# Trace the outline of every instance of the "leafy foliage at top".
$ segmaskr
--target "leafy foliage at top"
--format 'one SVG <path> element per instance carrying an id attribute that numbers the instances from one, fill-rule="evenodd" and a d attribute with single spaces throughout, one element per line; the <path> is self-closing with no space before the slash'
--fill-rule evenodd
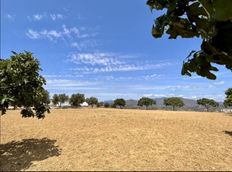
<path id="1" fill-rule="evenodd" d="M 147 3 L 150 6 L 151 10 L 163 10 L 164 14 L 156 18 L 155 23 L 152 29 L 152 34 L 155 38 L 159 38 L 165 33 L 169 35 L 169 39 L 175 39 L 179 36 L 183 38 L 202 37 L 201 51 L 192 51 L 183 63 L 182 71 L 182 75 L 190 75 L 194 72 L 201 76 L 206 77 L 209 79 L 216 79 L 216 75 L 212 71 L 219 71 L 216 67 L 212 65 L 213 63 L 221 65 L 225 65 L 226 69 L 232 70 L 232 1 L 230 0 L 148 0 Z"/>
<path id="2" fill-rule="evenodd" d="M 87 103 L 93 107 L 94 105 L 98 105 L 98 99 L 95 97 L 89 97 L 91 98 L 87 98 L 86 101 Z M 100 106 L 100 105 L 99 104 L 99 106 Z"/>
<path id="3" fill-rule="evenodd" d="M 44 113 L 49 111 L 48 105 L 50 101 L 48 92 L 42 87 L 46 82 L 44 78 L 39 74 L 40 69 L 39 65 L 39 61 L 35 58 L 34 58 L 32 53 L 25 51 L 24 53 L 20 53 L 12 52 L 13 54 L 9 59 L 3 60 L 3 58 L 0 62 L 0 107 L 3 115 L 5 112 L 9 105 L 17 106 L 24 108 L 21 112 L 23 117 L 32 117 L 36 116 L 38 118 L 43 118 L 45 117 Z"/>
<path id="4" fill-rule="evenodd" d="M 114 100 L 114 104 L 113 104 L 115 107 L 118 106 L 121 108 L 125 106 L 126 105 L 126 101 L 123 99 L 122 98 Z"/>
<path id="5" fill-rule="evenodd" d="M 225 93 L 226 95 L 226 99 L 224 101 L 224 106 L 226 107 L 230 106 L 231 108 L 232 104 L 232 88 L 228 88 L 230 89 L 227 89 Z"/>
<path id="6" fill-rule="evenodd" d="M 168 98 L 165 98 L 164 101 L 164 105 L 167 106 L 172 106 L 173 110 L 175 110 L 175 107 L 183 107 L 184 105 L 184 103 L 181 98 L 177 97 L 172 97 Z"/>
<path id="7" fill-rule="evenodd" d="M 217 107 L 219 105 L 216 101 L 212 99 L 203 98 L 198 100 L 197 99 L 197 103 L 200 105 L 202 105 L 206 107 L 207 111 L 209 111 L 209 107 L 212 106 L 213 107 Z"/>
<path id="8" fill-rule="evenodd" d="M 84 94 L 76 93 L 78 94 L 72 94 L 69 100 L 69 103 L 73 106 L 79 107 L 81 103 L 83 103 L 85 101 L 85 97 Z"/>
<path id="9" fill-rule="evenodd" d="M 64 94 L 54 94 L 52 100 L 53 104 L 55 105 L 59 104 L 60 108 L 62 104 L 63 102 L 64 104 L 64 102 L 69 100 L 69 99 L 68 95 Z"/>
<path id="10" fill-rule="evenodd" d="M 146 97 L 141 97 L 143 98 L 139 99 L 138 104 L 138 106 L 146 106 L 146 109 L 149 105 L 150 106 L 154 104 L 156 104 L 156 101 L 150 98 Z"/>

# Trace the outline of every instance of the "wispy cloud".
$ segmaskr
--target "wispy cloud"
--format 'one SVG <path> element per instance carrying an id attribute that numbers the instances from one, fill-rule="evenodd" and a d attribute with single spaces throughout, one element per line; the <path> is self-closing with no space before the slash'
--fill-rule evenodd
<path id="1" fill-rule="evenodd" d="M 52 41 L 55 40 L 59 39 L 63 39 L 70 38 L 70 39 L 77 38 L 87 38 L 93 36 L 93 34 L 82 33 L 77 27 L 71 27 L 69 28 L 65 26 L 67 25 L 63 25 L 62 28 L 63 29 L 59 31 L 55 30 L 48 30 L 46 29 L 39 31 L 31 29 L 28 29 L 26 33 L 27 36 L 32 39 L 48 39 Z"/>
<path id="2" fill-rule="evenodd" d="M 218 81 L 220 82 L 214 82 L 213 85 L 219 86 L 217 85 L 222 85 L 226 82 L 222 81 Z"/>
<path id="3" fill-rule="evenodd" d="M 81 78 L 84 76 L 82 75 L 75 74 L 77 75 L 73 74 L 44 74 L 43 76 L 46 78 Z"/>
<path id="4" fill-rule="evenodd" d="M 111 72 L 125 72 L 134 71 L 151 70 L 158 69 L 166 66 L 170 66 L 172 64 L 168 63 L 164 63 L 148 64 L 125 64 L 121 63 L 123 64 L 113 65 L 109 65 L 101 67 L 82 67 L 71 69 L 74 71 L 79 71 L 85 73 L 94 73 Z"/>
<path id="5" fill-rule="evenodd" d="M 88 48 L 96 48 L 98 44 L 96 40 L 92 39 L 87 39 L 89 40 L 85 40 L 77 42 L 71 42 L 71 47 L 75 48 L 80 51 L 84 50 Z"/>
<path id="6" fill-rule="evenodd" d="M 173 91 L 182 90 L 180 91 L 185 90 L 193 90 L 198 88 L 198 86 L 194 85 L 195 86 L 191 85 L 167 85 L 151 86 L 140 84 L 142 85 L 134 85 L 128 86 L 129 89 L 140 90 L 154 90 L 160 91 L 162 90 Z"/>
<path id="7" fill-rule="evenodd" d="M 64 15 L 59 13 L 55 14 L 52 14 L 42 13 L 40 14 L 34 14 L 30 16 L 27 16 L 27 19 L 30 21 L 40 21 L 44 19 L 49 19 L 53 21 L 64 19 Z"/>
<path id="8" fill-rule="evenodd" d="M 50 14 L 50 18 L 54 21 L 59 19 L 63 19 L 65 17 L 61 14 Z"/>
<path id="9" fill-rule="evenodd" d="M 178 97 L 183 97 L 183 95 L 179 95 L 171 93 L 172 94 L 155 94 L 149 93 L 151 94 L 144 94 L 143 97 L 157 98 L 166 97 L 175 97 L 173 96 Z"/>
<path id="10" fill-rule="evenodd" d="M 83 64 L 98 65 L 109 66 L 114 65 L 118 65 L 123 63 L 118 60 L 117 60 L 113 54 L 107 53 L 79 53 L 77 54 L 72 54 L 71 57 L 70 61 L 76 64 Z"/>
<path id="11" fill-rule="evenodd" d="M 7 14 L 5 15 L 6 19 L 7 19 L 11 21 L 13 21 L 15 18 L 16 17 L 10 14 Z"/>
<path id="12" fill-rule="evenodd" d="M 97 82 L 80 81 L 64 79 L 48 79 L 46 83 L 47 83 L 45 87 L 46 89 L 53 90 L 91 90 L 102 89 L 99 87 L 97 87 Z"/>
<path id="13" fill-rule="evenodd" d="M 40 38 L 40 33 L 37 32 L 31 29 L 28 29 L 27 33 L 25 34 L 31 39 L 36 39 Z"/>

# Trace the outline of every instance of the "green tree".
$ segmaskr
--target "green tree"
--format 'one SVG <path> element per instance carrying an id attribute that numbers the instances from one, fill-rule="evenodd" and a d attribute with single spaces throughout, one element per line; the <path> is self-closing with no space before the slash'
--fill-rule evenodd
<path id="1" fill-rule="evenodd" d="M 232 88 L 228 88 L 230 89 L 227 89 L 225 93 L 226 95 L 226 99 L 224 101 L 224 106 L 227 107 L 231 107 L 232 105 Z"/>
<path id="2" fill-rule="evenodd" d="M 164 101 L 164 105 L 167 106 L 172 106 L 172 109 L 175 110 L 177 106 L 178 107 L 183 107 L 184 105 L 184 103 L 181 98 L 177 97 L 171 97 L 169 98 L 165 98 Z"/>
<path id="3" fill-rule="evenodd" d="M 215 74 L 211 71 L 219 71 L 216 67 L 211 64 L 225 65 L 226 68 L 232 71 L 232 19 L 232 9 L 231 11 L 232 4 L 232 0 L 200 0 L 196 1 L 190 0 L 148 0 L 147 3 L 150 6 L 151 10 L 162 10 L 163 14 L 156 18 L 154 26 L 152 28 L 152 34 L 155 38 L 159 38 L 165 33 L 169 35 L 169 39 L 175 39 L 179 36 L 185 38 L 202 37 L 201 51 L 192 51 L 183 63 L 182 71 L 182 75 L 190 75 L 194 72 L 201 76 L 206 77 L 209 79 L 216 79 Z"/>
<path id="4" fill-rule="evenodd" d="M 126 104 L 125 100 L 121 98 L 119 99 L 114 100 L 114 105 L 116 106 L 120 106 L 118 107 L 123 108 Z"/>
<path id="5" fill-rule="evenodd" d="M 69 100 L 69 96 L 65 94 L 60 94 L 59 93 L 58 98 L 60 105 L 61 108 L 62 103 L 66 103 L 64 102 Z"/>
<path id="6" fill-rule="evenodd" d="M 70 104 L 73 106 L 79 107 L 81 103 L 83 103 L 85 101 L 85 97 L 84 94 L 76 93 L 78 94 L 72 94 L 69 100 Z"/>
<path id="7" fill-rule="evenodd" d="M 116 108 L 116 105 L 114 103 L 109 106 L 112 108 Z"/>
<path id="8" fill-rule="evenodd" d="M 54 94 L 52 99 L 52 103 L 56 106 L 59 102 L 59 96 L 56 94 Z"/>
<path id="9" fill-rule="evenodd" d="M 104 106 L 104 102 L 98 102 L 97 105 L 97 107 L 103 107 Z"/>
<path id="10" fill-rule="evenodd" d="M 95 97 L 89 97 L 91 98 L 87 98 L 86 101 L 90 106 L 91 104 L 92 109 L 94 105 L 98 105 L 98 99 Z"/>
<path id="11" fill-rule="evenodd" d="M 47 90 L 43 90 L 42 93 L 42 97 L 41 95 L 42 101 L 43 102 L 45 103 L 43 104 L 49 105 L 51 101 L 50 100 L 49 92 Z"/>
<path id="12" fill-rule="evenodd" d="M 201 98 L 203 99 L 198 99 L 197 102 L 197 104 L 202 105 L 206 108 L 207 112 L 208 112 L 210 107 L 217 107 L 219 104 L 215 101 L 213 99 Z"/>
<path id="13" fill-rule="evenodd" d="M 140 106 L 145 106 L 147 110 L 148 106 L 153 106 L 151 105 L 156 104 L 156 101 L 150 98 L 144 97 L 143 97 L 140 99 L 139 100 L 137 105 Z"/>
<path id="14" fill-rule="evenodd" d="M 45 111 L 49 112 L 48 101 L 48 94 L 43 87 L 46 83 L 45 79 L 39 74 L 40 69 L 41 70 L 39 62 L 33 55 L 31 52 L 26 51 L 22 53 L 11 52 L 13 53 L 10 58 L 5 60 L 1 59 L 0 62 L 0 107 L 2 114 L 5 114 L 9 104 L 23 108 L 21 112 L 22 117 L 32 117 L 36 116 L 38 118 L 45 118 Z"/>
<path id="15" fill-rule="evenodd" d="M 104 107 L 107 108 L 111 107 L 110 106 L 110 104 L 106 102 L 105 104 L 104 102 Z"/>

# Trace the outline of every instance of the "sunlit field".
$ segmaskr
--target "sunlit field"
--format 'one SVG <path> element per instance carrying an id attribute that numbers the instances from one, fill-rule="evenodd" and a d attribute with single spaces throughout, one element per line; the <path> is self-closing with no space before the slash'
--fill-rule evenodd
<path id="1" fill-rule="evenodd" d="M 1 116 L 1 137 L 0 154 L 1 170 L 232 170 L 232 116 L 221 113 L 156 111 L 115 109 L 91 108 L 81 109 L 55 109 L 42 120 L 30 118 L 21 118 L 19 111 L 9 110 L 6 115 Z"/>

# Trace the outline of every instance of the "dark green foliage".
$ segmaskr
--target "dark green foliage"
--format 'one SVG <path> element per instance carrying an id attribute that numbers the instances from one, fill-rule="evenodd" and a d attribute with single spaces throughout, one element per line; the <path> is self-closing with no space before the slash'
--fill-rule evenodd
<path id="1" fill-rule="evenodd" d="M 201 0 L 197 1 L 191 0 L 148 0 L 147 3 L 150 6 L 151 10 L 163 10 L 164 14 L 156 18 L 155 23 L 152 29 L 152 33 L 155 38 L 159 38 L 165 33 L 169 35 L 169 39 L 175 39 L 179 36 L 185 38 L 202 37 L 201 51 L 192 51 L 186 59 L 183 64 L 182 71 L 182 75 L 190 75 L 194 72 L 201 76 L 206 77 L 209 79 L 216 79 L 215 74 L 211 71 L 219 71 L 215 66 L 212 66 L 213 63 L 221 65 L 225 65 L 226 68 L 232 71 L 232 9 L 232 0 Z"/>
<path id="2" fill-rule="evenodd" d="M 110 106 L 110 104 L 106 102 L 105 104 L 104 102 L 104 107 L 107 108 L 111 107 Z"/>
<path id="3" fill-rule="evenodd" d="M 14 54 L 8 59 L 4 60 L 0 60 L 0 107 L 3 115 L 6 111 L 6 110 L 10 104 L 14 106 L 23 107 L 23 109 L 21 113 L 23 117 L 32 117 L 36 116 L 38 118 L 43 118 L 46 111 L 49 112 L 49 107 L 47 106 L 49 102 L 49 95 L 47 91 L 43 87 L 46 82 L 44 78 L 39 74 L 40 69 L 39 65 L 39 61 L 35 58 L 34 58 L 32 52 L 26 52 L 22 53 L 18 53 L 12 52 Z"/>
<path id="4" fill-rule="evenodd" d="M 232 88 L 228 88 L 230 89 L 227 89 L 225 93 L 226 95 L 226 99 L 224 101 L 224 106 L 227 107 L 232 107 Z"/>
<path id="5" fill-rule="evenodd" d="M 114 103 L 109 106 L 112 108 L 116 108 L 116 105 Z"/>
<path id="6" fill-rule="evenodd" d="M 97 107 L 103 107 L 104 106 L 104 102 L 98 102 L 97 105 Z"/>
<path id="7" fill-rule="evenodd" d="M 69 103 L 73 106 L 79 107 L 81 103 L 83 103 L 85 101 L 85 97 L 84 94 L 76 93 L 78 94 L 72 94 L 70 100 L 69 98 Z"/>
<path id="8" fill-rule="evenodd" d="M 217 107 L 219 104 L 215 101 L 212 99 L 203 98 L 198 100 L 197 99 L 197 103 L 200 105 L 203 105 L 207 110 L 208 112 L 211 105 L 212 108 L 213 107 Z"/>
<path id="9" fill-rule="evenodd" d="M 69 100 L 69 99 L 68 95 L 64 94 L 54 94 L 53 97 L 52 101 L 55 106 L 58 104 L 59 104 L 60 108 L 63 102 L 64 104 L 64 102 Z"/>
<path id="10" fill-rule="evenodd" d="M 121 98 L 119 99 L 114 100 L 114 104 L 116 107 L 119 106 L 121 108 L 125 106 L 126 104 L 125 100 Z"/>
<path id="11" fill-rule="evenodd" d="M 150 98 L 144 97 L 143 97 L 140 99 L 139 100 L 137 105 L 140 106 L 145 106 L 147 109 L 149 105 L 150 106 L 157 103 L 156 102 L 156 101 Z"/>
<path id="12" fill-rule="evenodd" d="M 174 111 L 176 107 L 183 107 L 184 105 L 184 103 L 181 98 L 177 97 L 172 97 L 168 98 L 165 98 L 164 101 L 164 105 L 167 106 L 172 106 L 172 108 Z"/>
<path id="13" fill-rule="evenodd" d="M 87 98 L 86 101 L 89 105 L 91 105 L 92 108 L 95 104 L 96 105 L 98 106 L 98 99 L 95 97 L 89 97 L 91 98 Z"/>
<path id="14" fill-rule="evenodd" d="M 65 94 L 59 94 L 58 97 L 60 105 L 60 107 L 62 103 L 66 103 L 64 102 L 69 100 L 69 97 Z"/>
<path id="15" fill-rule="evenodd" d="M 56 94 L 54 94 L 52 99 L 52 103 L 56 106 L 59 102 L 59 96 Z"/>

